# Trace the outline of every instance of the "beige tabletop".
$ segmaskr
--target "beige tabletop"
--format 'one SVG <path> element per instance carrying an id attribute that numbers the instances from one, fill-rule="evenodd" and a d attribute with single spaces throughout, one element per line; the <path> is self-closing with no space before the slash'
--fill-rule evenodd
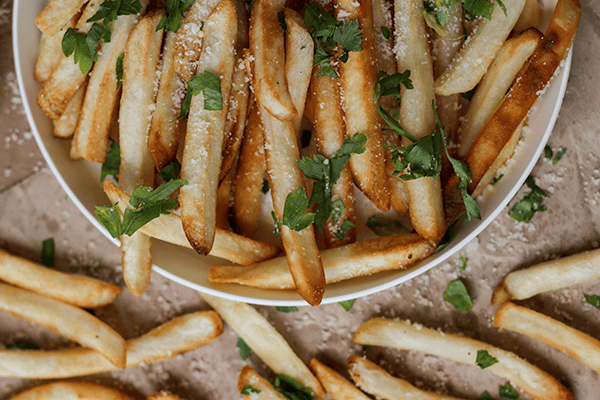
<path id="1" fill-rule="evenodd" d="M 535 215 L 529 224 L 516 222 L 504 212 L 472 242 L 446 263 L 411 281 L 380 293 L 357 300 L 348 313 L 338 304 L 301 308 L 298 312 L 286 314 L 269 307 L 257 307 L 289 342 L 305 363 L 315 357 L 345 374 L 345 365 L 350 354 L 363 355 L 417 386 L 475 400 L 486 389 L 498 400 L 498 387 L 506 382 L 490 372 L 413 352 L 363 347 L 352 343 L 351 335 L 361 323 L 375 316 L 398 317 L 450 332 L 457 332 L 511 351 L 544 369 L 573 391 L 577 400 L 594 400 L 600 398 L 600 382 L 598 374 L 561 352 L 521 335 L 497 329 L 491 324 L 496 307 L 490 305 L 491 292 L 508 273 L 548 259 L 599 247 L 600 201 L 600 75 L 598 65 L 600 50 L 600 3 L 592 0 L 581 0 L 583 13 L 573 52 L 573 63 L 564 103 L 549 143 L 554 151 L 567 147 L 566 154 L 556 166 L 542 156 L 532 173 L 538 185 L 550 195 L 543 201 L 548 210 Z M 56 244 L 56 269 L 90 276 L 125 287 L 121 274 L 120 251 L 89 223 L 68 198 L 46 165 L 36 144 L 25 116 L 18 90 L 12 55 L 11 22 L 12 0 L 0 0 L 0 248 L 35 261 L 40 261 L 42 240 L 52 237 Z M 119 389 L 137 398 L 167 389 L 185 399 L 237 399 L 237 374 L 248 363 L 266 378 L 274 375 L 255 355 L 243 362 L 236 347 L 237 335 L 226 326 L 223 335 L 209 345 L 166 361 L 77 379 L 100 383 Z M 136 298 L 125 289 L 114 304 L 97 312 L 97 316 L 111 325 L 126 338 L 136 337 L 174 316 L 210 308 L 191 290 L 153 273 L 151 285 L 145 294 Z M 600 282 L 592 282 L 540 295 L 520 303 L 600 339 L 600 311 L 581 300 L 583 294 L 600 294 Z M 0 348 L 19 340 L 33 342 L 46 350 L 73 344 L 59 335 L 0 312 Z M 441 298 L 448 283 L 459 277 L 466 283 L 476 305 L 464 316 Z M 0 377 L 0 400 L 42 382 Z M 469 259 L 465 272 L 460 270 L 459 255 Z M 521 391 L 521 399 L 530 398 Z"/>

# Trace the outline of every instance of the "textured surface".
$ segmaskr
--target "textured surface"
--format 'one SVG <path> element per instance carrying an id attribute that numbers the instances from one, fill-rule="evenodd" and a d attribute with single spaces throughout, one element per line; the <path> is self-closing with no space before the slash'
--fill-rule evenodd
<path id="1" fill-rule="evenodd" d="M 529 224 L 516 222 L 503 213 L 475 240 L 448 262 L 417 278 L 393 289 L 358 300 L 348 314 L 337 304 L 301 309 L 296 313 L 285 314 L 269 307 L 259 307 L 306 363 L 314 356 L 343 373 L 349 354 L 365 355 L 392 373 L 426 389 L 443 391 L 458 397 L 477 398 L 484 389 L 499 399 L 497 387 L 505 382 L 491 373 L 420 354 L 362 347 L 351 343 L 351 334 L 364 321 L 374 316 L 409 318 L 428 326 L 466 335 L 515 352 L 549 372 L 574 391 L 576 400 L 598 399 L 600 384 L 599 375 L 562 353 L 520 335 L 497 330 L 491 323 L 495 310 L 489 303 L 491 292 L 507 273 L 549 258 L 598 247 L 600 242 L 600 159 L 599 120 L 600 78 L 597 72 L 597 55 L 600 51 L 600 4 L 591 0 L 582 0 L 583 14 L 574 49 L 573 65 L 564 103 L 549 144 L 555 152 L 564 146 L 568 149 L 561 161 L 554 167 L 548 159 L 540 159 L 532 173 L 538 185 L 550 194 L 544 201 L 549 211 L 536 214 Z M 10 39 L 11 0 L 0 0 L 0 171 L 0 247 L 35 261 L 40 261 L 42 240 L 54 236 L 56 243 L 57 269 L 84 274 L 123 286 L 120 267 L 120 252 L 87 221 L 70 201 L 46 166 L 30 132 L 18 93 Z M 237 376 L 244 364 L 250 364 L 263 376 L 271 378 L 271 372 L 254 356 L 243 362 L 235 345 L 237 337 L 227 326 L 224 335 L 208 346 L 164 362 L 83 378 L 118 388 L 138 398 L 166 388 L 186 399 L 237 399 Z M 177 315 L 209 308 L 193 291 L 153 274 L 149 291 L 137 299 L 126 290 L 111 306 L 97 312 L 98 316 L 114 327 L 126 338 L 134 337 Z M 521 303 L 599 339 L 600 312 L 580 300 L 583 294 L 600 294 L 600 282 L 596 281 L 541 295 Z M 54 334 L 5 314 L 0 314 L 0 348 L 19 340 L 31 342 L 48 349 L 72 344 Z M 460 277 L 465 282 L 476 306 L 463 316 L 441 298 L 449 282 Z M 0 378 L 0 400 L 40 382 Z M 466 271 L 460 271 L 459 255 L 469 259 Z M 529 398 L 521 392 L 521 399 Z"/>

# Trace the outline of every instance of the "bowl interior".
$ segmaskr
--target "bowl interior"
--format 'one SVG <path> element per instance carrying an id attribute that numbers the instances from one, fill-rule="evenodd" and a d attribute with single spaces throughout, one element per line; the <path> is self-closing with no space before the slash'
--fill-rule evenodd
<path id="1" fill-rule="evenodd" d="M 537 103 L 529 121 L 530 131 L 524 135 L 509 170 L 493 189 L 478 200 L 483 218 L 479 221 L 472 221 L 464 227 L 453 241 L 445 250 L 406 270 L 388 272 L 329 285 L 322 303 L 338 302 L 360 297 L 389 288 L 423 273 L 441 263 L 458 251 L 485 228 L 504 208 L 521 186 L 535 164 L 552 131 L 565 92 L 571 61 L 571 53 L 544 95 Z M 36 97 L 41 85 L 32 78 L 37 55 L 40 33 L 34 23 L 34 18 L 45 6 L 46 0 L 14 0 L 13 21 L 13 45 L 17 75 L 28 119 L 37 142 L 50 168 L 68 195 L 89 221 L 118 246 L 118 241 L 111 238 L 107 231 L 96 219 L 93 214 L 94 206 L 109 204 L 100 184 L 99 164 L 82 161 L 69 161 L 70 142 L 53 139 L 51 121 L 45 116 L 36 104 Z M 156 271 L 184 285 L 203 292 L 244 302 L 267 305 L 307 305 L 294 291 L 279 291 L 258 289 L 236 285 L 213 285 L 208 280 L 208 270 L 211 265 L 228 265 L 216 257 L 202 257 L 190 250 L 156 240 L 153 243 L 153 263 Z M 543 17 L 542 28 L 546 27 L 551 16 L 556 0 L 544 0 L 540 3 Z"/>

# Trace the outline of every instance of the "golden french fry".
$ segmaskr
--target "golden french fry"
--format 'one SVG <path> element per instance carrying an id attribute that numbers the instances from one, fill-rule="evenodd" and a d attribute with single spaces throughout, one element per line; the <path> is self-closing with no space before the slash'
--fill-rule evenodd
<path id="1" fill-rule="evenodd" d="M 120 287 L 87 277 L 63 273 L 34 263 L 0 250 L 0 279 L 13 285 L 27 289 L 42 295 L 46 296 L 83 308 L 99 308 L 110 304 L 123 291 Z"/>
<path id="2" fill-rule="evenodd" d="M 558 0 L 550 23 L 524 74 L 513 86 L 496 111 L 483 128 L 470 148 L 467 158 L 467 163 L 472 173 L 472 182 L 469 186 L 470 192 L 474 190 L 516 130 L 526 118 L 530 110 L 541 95 L 553 76 L 570 47 L 578 26 L 581 13 L 581 9 L 578 0 Z"/>
<path id="3" fill-rule="evenodd" d="M 110 122 L 113 114 L 117 109 L 119 94 L 117 87 L 116 65 L 117 59 L 124 51 L 128 37 L 138 20 L 138 15 L 121 15 L 111 25 L 111 41 L 107 43 L 102 43 L 98 55 L 98 60 L 94 65 L 90 77 L 78 125 L 73 138 L 70 155 L 72 160 L 83 158 L 90 161 L 104 162 L 108 151 Z M 141 0 L 143 7 L 141 13 L 143 13 L 149 0 Z"/>
<path id="4" fill-rule="evenodd" d="M 254 73 L 252 77 L 252 84 L 257 101 L 271 114 L 281 121 L 288 121 L 298 115 L 291 97 L 285 71 L 284 33 L 279 25 L 277 14 L 284 10 L 285 0 L 256 0 L 253 4 L 250 20 L 249 43 L 254 65 Z"/>
<path id="5" fill-rule="evenodd" d="M 499 361 L 487 369 L 513 382 L 532 397 L 541 400 L 562 399 L 574 399 L 573 394 L 547 373 L 510 352 L 470 338 L 427 328 L 419 324 L 412 324 L 408 321 L 393 320 L 382 318 L 374 318 L 364 323 L 358 328 L 353 337 L 354 342 L 365 345 L 371 345 L 384 346 L 402 350 L 414 350 L 464 364 L 475 365 L 477 350 L 485 350 L 492 356 Z"/>
<path id="6" fill-rule="evenodd" d="M 59 119 L 53 120 L 53 135 L 55 138 L 66 139 L 71 139 L 73 136 L 76 129 L 83 104 L 87 86 L 87 78 L 75 93 L 68 103 L 63 114 L 61 115 Z"/>
<path id="7" fill-rule="evenodd" d="M 520 333 L 543 342 L 565 353 L 581 362 L 597 372 L 600 372 L 600 341 L 549 317 L 524 307 L 508 302 L 501 305 L 496 312 L 494 319 L 494 325 L 500 328 Z"/>
<path id="8" fill-rule="evenodd" d="M 419 389 L 402 379 L 394 377 L 374 363 L 366 359 L 354 355 L 349 357 L 348 366 L 348 370 L 352 379 L 361 389 L 377 398 L 386 399 L 406 399 L 413 398 L 423 400 L 459 400 L 458 398 L 427 391 Z"/>
<path id="9" fill-rule="evenodd" d="M 178 396 L 172 395 L 174 394 L 167 392 L 163 391 L 146 397 L 145 400 L 181 400 Z"/>
<path id="10" fill-rule="evenodd" d="M 176 159 L 179 147 L 180 139 L 184 125 L 185 119 L 177 120 L 181 112 L 182 103 L 185 96 L 185 86 L 175 71 L 174 64 L 179 55 L 175 51 L 175 44 L 176 33 L 167 31 L 162 57 L 162 66 L 160 77 L 159 89 L 156 98 L 155 107 L 152 113 L 152 120 L 148 137 L 148 145 L 151 156 L 157 170 L 159 171 L 167 165 Z"/>
<path id="11" fill-rule="evenodd" d="M 516 33 L 522 32 L 530 28 L 539 28 L 541 23 L 541 15 L 538 3 L 538 0 L 526 0 L 522 12 L 513 29 Z"/>
<path id="12" fill-rule="evenodd" d="M 234 67 L 237 32 L 237 17 L 235 5 L 230 1 L 222 1 L 208 17 L 204 31 L 204 46 L 198 62 L 198 73 L 204 74 L 208 71 L 220 77 L 220 85 L 222 100 L 222 110 L 204 109 L 204 95 L 200 93 L 192 99 L 188 119 L 181 173 L 181 178 L 189 183 L 181 188 L 179 198 L 184 232 L 193 248 L 200 254 L 208 255 L 213 245 L 216 225 L 216 203 L 219 173 L 221 169 L 223 141 Z"/>
<path id="13" fill-rule="evenodd" d="M 564 288 L 600 277 L 600 249 L 599 249 L 537 264 L 532 267 L 512 272 L 508 274 L 492 294 L 491 304 L 498 304 L 512 300 L 522 300 L 543 292 Z"/>
<path id="14" fill-rule="evenodd" d="M 387 173 L 385 165 L 385 153 L 382 147 L 381 120 L 373 100 L 373 91 L 377 78 L 377 68 L 375 51 L 373 47 L 374 42 L 373 25 L 373 9 L 370 0 L 358 2 L 350 0 L 335 0 L 334 6 L 338 14 L 342 14 L 350 20 L 358 20 L 364 38 L 361 44 L 363 50 L 359 52 L 350 52 L 346 63 L 339 63 L 340 75 L 340 85 L 344 106 L 346 122 L 346 133 L 351 136 L 357 133 L 362 133 L 367 136 L 366 151 L 361 154 L 353 154 L 349 162 L 354 180 L 359 189 L 381 210 L 386 211 L 390 209 L 390 192 Z"/>
<path id="15" fill-rule="evenodd" d="M 286 341 L 264 317 L 250 305 L 202 293 L 198 293 L 245 342 L 262 361 L 278 374 L 284 374 L 300 382 L 303 386 L 312 390 L 318 399 L 325 399 L 325 394 L 319 382 L 312 374 L 308 368 L 297 356 Z"/>
<path id="16" fill-rule="evenodd" d="M 407 268 L 434 253 L 435 245 L 416 234 L 403 234 L 392 236 L 382 237 L 321 251 L 327 284 L 385 271 Z M 274 259 L 245 267 L 232 267 L 224 266 L 212 267 L 209 274 L 209 280 L 214 283 L 234 283 L 267 289 L 295 289 L 294 282 L 288 268 L 286 257 L 279 257 Z"/>
<path id="17" fill-rule="evenodd" d="M 24 391 L 10 398 L 9 400 L 54 400 L 58 399 L 65 400 L 134 400 L 133 398 L 115 389 L 97 384 L 85 382 L 64 381 L 66 382 L 54 382 L 35 387 Z"/>
<path id="18" fill-rule="evenodd" d="M 174 70 L 183 80 L 187 82 L 196 74 L 197 68 L 197 63 L 203 46 L 204 36 L 205 32 L 203 30 L 208 17 L 221 0 L 206 0 L 204 1 L 195 1 L 189 9 L 176 35 L 173 53 L 174 53 Z"/>
<path id="19" fill-rule="evenodd" d="M 70 99 L 84 82 L 87 76 L 82 74 L 79 65 L 74 63 L 74 55 L 67 57 L 61 55 L 58 63 L 47 80 L 43 84 L 36 101 L 39 106 L 48 117 L 54 120 L 59 119 L 64 112 Z M 76 25 L 77 32 L 87 33 L 90 29 L 93 23 L 85 22 L 97 12 L 104 0 L 99 0 L 88 3 Z"/>
<path id="20" fill-rule="evenodd" d="M 333 400 L 366 400 L 370 399 L 351 383 L 335 371 L 319 362 L 318 360 L 312 359 L 310 363 L 310 368 L 315 375 L 319 380 L 323 386 L 326 392 L 331 398 Z"/>
<path id="21" fill-rule="evenodd" d="M 418 0 L 396 0 L 394 4 L 395 14 L 404 16 L 396 19 L 397 46 L 403 50 L 398 56 L 398 71 L 411 70 L 410 78 L 415 88 L 408 90 L 403 87 L 401 91 L 402 95 L 400 107 L 400 122 L 407 131 L 418 140 L 430 134 L 435 124 L 432 106 L 434 100 L 433 79 L 433 69 L 425 21 L 422 15 L 422 7 Z M 425 177 L 417 179 L 405 181 L 408 198 L 411 222 L 416 231 L 425 238 L 436 242 L 443 237 L 446 228 L 443 205 L 440 178 Z M 408 138 L 403 138 L 401 142 L 405 145 L 412 143 Z"/>
<path id="22" fill-rule="evenodd" d="M 314 133 L 319 154 L 329 158 L 342 146 L 346 132 L 344 120 L 344 112 L 342 108 L 340 91 L 337 79 L 325 76 L 317 77 L 318 65 L 313 71 L 310 89 L 312 100 L 315 105 L 314 112 Z M 329 217 L 324 227 L 324 239 L 326 248 L 335 247 L 354 242 L 356 238 L 356 228 L 352 227 L 346 234 L 342 240 L 338 239 L 334 234 L 345 220 L 356 223 L 354 204 L 354 188 L 349 164 L 345 166 L 332 190 L 332 200 L 341 200 L 345 207 L 336 224 Z"/>
<path id="23" fill-rule="evenodd" d="M 150 363 L 164 360 L 208 344 L 218 337 L 223 331 L 223 325 L 217 314 L 211 311 L 187 314 L 173 319 L 137 338 L 126 341 L 127 351 L 127 358 L 126 369 L 143 363 Z M 116 370 L 115 366 L 95 350 L 77 347 L 57 350 L 22 350 L 18 349 L 0 350 L 0 376 L 39 379 L 53 379 L 80 376 L 109 371 Z"/>
<path id="24" fill-rule="evenodd" d="M 486 72 L 474 93 L 460 127 L 457 154 L 462 158 L 466 157 L 470 147 L 477 135 L 491 116 L 497 109 L 522 67 L 536 49 L 543 35 L 534 28 L 506 41 L 498 52 L 496 57 Z"/>
<path id="25" fill-rule="evenodd" d="M 272 385 L 267 380 L 263 378 L 249 366 L 244 366 L 240 372 L 238 379 L 238 391 L 242 392 L 244 388 L 250 385 L 251 387 L 259 392 L 252 392 L 249 395 L 243 394 L 242 397 L 249 400 L 283 400 L 287 399 L 283 395 L 276 391 Z"/>
<path id="26" fill-rule="evenodd" d="M 247 119 L 249 99 L 250 98 L 248 82 L 246 80 L 246 74 L 243 60 L 241 57 L 236 59 L 233 75 L 231 93 L 229 101 L 229 107 L 225 132 L 225 136 L 223 142 L 221 170 L 219 174 L 219 183 L 221 183 L 229 174 L 237 158 L 243 137 Z"/>
<path id="27" fill-rule="evenodd" d="M 261 118 L 258 112 L 258 105 L 255 101 L 250 110 L 238 160 L 234 190 L 234 199 L 232 209 L 236 230 L 242 235 L 250 238 L 254 237 L 257 229 L 261 211 L 262 191 L 266 170 L 264 150 L 264 141 L 261 123 Z"/>
<path id="28" fill-rule="evenodd" d="M 506 16 L 497 4 L 495 6 L 490 20 L 482 19 L 476 31 L 456 55 L 453 61 L 444 72 L 435 82 L 435 88 L 436 94 L 447 96 L 456 93 L 463 93 L 473 89 L 483 76 L 512 29 L 520 15 L 526 0 L 509 0 L 504 3 L 506 7 Z"/>
<path id="29" fill-rule="evenodd" d="M 35 17 L 35 22 L 39 29 L 45 34 L 49 36 L 52 36 L 56 34 L 67 24 L 86 2 L 86 0 L 51 0 L 42 11 Z M 103 1 L 99 1 L 100 4 Z"/>
<path id="30" fill-rule="evenodd" d="M 268 259 L 276 256 L 282 251 L 274 246 L 247 238 L 225 230 L 217 228 L 215 234 L 215 240 L 210 255 L 222 258 L 237 263 L 244 265 L 248 265 Z M 161 215 L 140 228 L 140 231 L 151 237 L 181 246 L 191 248 L 182 227 L 181 217 L 175 214 Z M 104 190 L 112 204 L 118 203 L 121 214 L 128 208 L 132 208 L 129 202 L 130 196 L 111 182 L 104 181 Z"/>
<path id="31" fill-rule="evenodd" d="M 25 319 L 59 333 L 83 345 L 97 351 L 113 364 L 118 367 L 124 367 L 126 358 L 125 341 L 121 336 L 106 324 L 84 310 L 51 298 L 8 285 L 0 283 L 0 310 Z"/>
<path id="32" fill-rule="evenodd" d="M 75 13 L 63 28 L 62 27 L 55 35 L 50 36 L 44 33 L 42 33 L 39 45 L 39 51 L 34 70 L 34 78 L 36 81 L 43 82 L 48 79 L 61 58 L 62 54 L 62 49 L 61 44 L 64 34 L 67 29 L 75 27 L 80 16 L 79 13 Z"/>

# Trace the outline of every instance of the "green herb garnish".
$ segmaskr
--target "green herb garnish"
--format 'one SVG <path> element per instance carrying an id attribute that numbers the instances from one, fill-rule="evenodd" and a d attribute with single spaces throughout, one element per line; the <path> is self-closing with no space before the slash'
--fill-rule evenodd
<path id="1" fill-rule="evenodd" d="M 385 39 L 389 39 L 391 34 L 390 29 L 384 26 L 381 26 L 381 30 L 382 34 L 383 35 Z"/>
<path id="2" fill-rule="evenodd" d="M 187 90 L 186 95 L 182 104 L 182 110 L 177 120 L 180 120 L 188 115 L 192 97 L 202 92 L 204 99 L 204 109 L 212 111 L 223 109 L 223 103 L 221 89 L 221 79 L 215 74 L 205 69 L 204 73 L 199 73 L 197 74 L 187 82 Z"/>
<path id="3" fill-rule="evenodd" d="M 279 25 L 281 28 L 285 33 L 290 34 L 288 30 L 287 25 L 285 19 L 285 15 L 284 11 L 280 11 L 277 13 L 277 17 Z"/>
<path id="4" fill-rule="evenodd" d="M 16 343 L 10 344 L 5 347 L 8 349 L 12 349 L 31 350 L 37 350 L 40 348 L 37 345 L 29 342 L 23 341 L 17 341 Z"/>
<path id="5" fill-rule="evenodd" d="M 274 388 L 281 394 L 285 397 L 291 400 L 310 400 L 314 399 L 314 392 L 309 389 L 304 387 L 301 383 L 294 379 L 286 375 L 278 375 L 275 380 L 273 384 Z"/>
<path id="6" fill-rule="evenodd" d="M 299 311 L 299 309 L 295 306 L 276 306 L 276 310 L 285 313 L 290 313 Z"/>
<path id="7" fill-rule="evenodd" d="M 123 67 L 124 53 L 123 53 L 118 56 L 115 69 L 116 71 L 116 76 L 117 80 L 116 91 L 118 91 L 122 85 L 123 71 Z"/>
<path id="8" fill-rule="evenodd" d="M 530 176 L 526 179 L 525 183 L 532 191 L 528 194 L 511 208 L 508 214 L 510 217 L 520 222 L 529 222 L 535 213 L 545 211 L 548 209 L 542 203 L 543 197 L 548 197 L 545 191 L 537 186 L 533 177 Z"/>
<path id="9" fill-rule="evenodd" d="M 567 150 L 566 148 L 563 148 L 557 152 L 552 161 L 552 165 L 556 165 L 560 160 Z"/>
<path id="10" fill-rule="evenodd" d="M 120 147 L 118 143 L 110 139 L 111 143 L 104 163 L 102 164 L 100 181 L 103 182 L 108 175 L 112 175 L 115 181 L 118 182 L 118 175 L 119 173 L 121 160 L 120 155 Z"/>
<path id="11" fill-rule="evenodd" d="M 293 230 L 300 231 L 311 225 L 314 221 L 315 217 L 315 213 L 305 213 L 309 205 L 309 199 L 305 191 L 304 187 L 300 187 L 293 193 L 289 193 L 286 198 L 284 205 L 283 217 L 283 221 L 278 220 L 278 219 L 273 211 L 271 213 L 275 226 L 274 235 L 279 237 L 279 232 L 282 225 L 284 225 Z"/>
<path id="12" fill-rule="evenodd" d="M 268 180 L 264 178 L 261 190 L 263 194 L 267 194 L 268 193 L 270 189 L 270 185 Z"/>
<path id="13" fill-rule="evenodd" d="M 167 31 L 175 32 L 179 31 L 182 14 L 195 0 L 166 0 L 165 9 L 166 9 L 166 13 L 161 19 L 157 26 L 156 31 L 158 31 L 164 28 L 166 32 Z"/>
<path id="14" fill-rule="evenodd" d="M 547 144 L 544 148 L 544 154 L 545 158 L 550 159 L 552 158 L 553 154 L 553 152 L 550 146 L 548 145 Z"/>
<path id="15" fill-rule="evenodd" d="M 160 172 L 157 174 L 165 181 L 169 181 L 173 179 L 177 179 L 179 176 L 181 169 L 181 165 L 179 161 L 175 160 L 170 163 L 162 168 Z"/>
<path id="16" fill-rule="evenodd" d="M 498 359 L 492 356 L 485 350 L 479 350 L 477 351 L 476 360 L 476 364 L 482 369 L 488 368 L 489 367 L 499 362 Z"/>
<path id="17" fill-rule="evenodd" d="M 473 303 L 471 298 L 464 283 L 460 280 L 456 280 L 449 283 L 446 289 L 443 294 L 443 299 L 456 307 L 458 311 L 464 314 L 468 313 L 473 307 Z"/>
<path id="18" fill-rule="evenodd" d="M 495 185 L 503 178 L 504 174 L 500 174 L 500 175 L 495 177 L 491 183 L 491 185 Z"/>
<path id="19" fill-rule="evenodd" d="M 519 396 L 518 392 L 509 384 L 511 383 L 508 383 L 504 385 L 499 387 L 499 394 L 501 398 L 516 400 L 520 397 Z"/>
<path id="20" fill-rule="evenodd" d="M 346 312 L 350 311 L 354 305 L 355 299 L 350 299 L 352 300 L 348 300 L 337 303 L 339 304 L 343 307 Z"/>
<path id="21" fill-rule="evenodd" d="M 588 303 L 600 310 L 600 296 L 594 295 L 584 295 L 583 298 Z"/>
<path id="22" fill-rule="evenodd" d="M 241 337 L 238 337 L 237 344 L 236 344 L 240 352 L 240 355 L 243 360 L 245 360 L 252 354 L 252 350 Z"/>
<path id="23" fill-rule="evenodd" d="M 261 390 L 255 388 L 250 385 L 246 385 L 242 390 L 240 393 L 240 394 L 245 395 L 249 395 L 253 393 L 257 393 L 255 394 L 261 393 Z"/>
<path id="24" fill-rule="evenodd" d="M 55 243 L 53 238 L 48 238 L 42 242 L 42 249 L 41 260 L 43 265 L 50 268 L 54 268 L 55 254 Z"/>
<path id="25" fill-rule="evenodd" d="M 493 400 L 493 399 L 490 394 L 486 391 L 485 391 L 479 396 L 479 400 Z"/>
<path id="26" fill-rule="evenodd" d="M 468 258 L 464 257 L 460 256 L 462 257 L 459 257 L 459 261 L 461 261 L 462 265 L 460 266 L 460 270 L 463 271 L 465 270 L 467 266 Z"/>

